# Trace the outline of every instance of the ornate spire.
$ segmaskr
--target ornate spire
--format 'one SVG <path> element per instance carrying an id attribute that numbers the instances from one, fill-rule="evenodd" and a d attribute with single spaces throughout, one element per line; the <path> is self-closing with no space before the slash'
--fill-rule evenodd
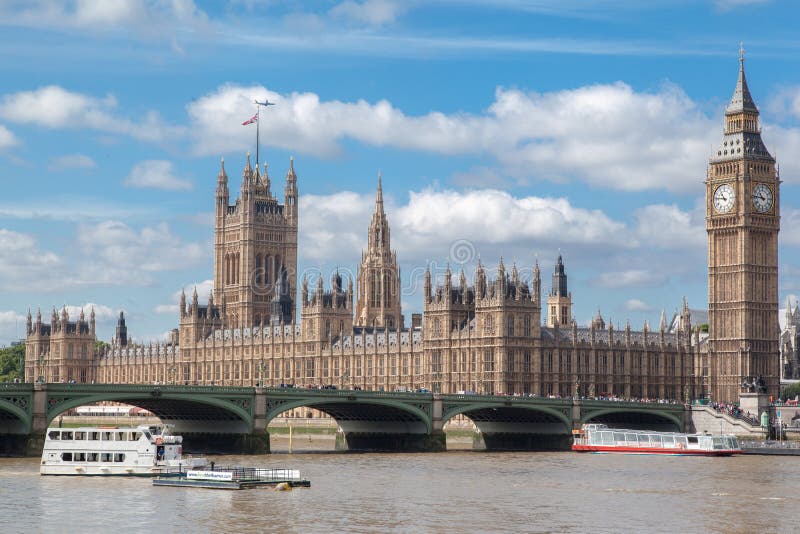
<path id="1" fill-rule="evenodd" d="M 758 110 L 751 95 L 746 79 L 744 68 L 744 51 L 743 46 L 740 42 L 740 54 L 739 59 L 740 65 L 737 83 L 731 100 L 726 110 L 726 114 L 735 114 L 745 112 L 749 112 L 758 114 Z"/>
<path id="2" fill-rule="evenodd" d="M 224 164 L 224 157 L 222 157 L 221 160 L 221 165 L 220 170 L 218 174 L 218 184 L 220 185 L 224 184 L 227 185 L 228 178 L 227 175 Z"/>
<path id="3" fill-rule="evenodd" d="M 287 182 L 290 181 L 296 181 L 297 177 L 293 166 L 293 156 L 290 156 L 290 166 L 286 176 Z"/>
<path id="4" fill-rule="evenodd" d="M 662 310 L 660 324 L 660 329 L 662 333 L 666 331 L 667 327 L 667 324 L 665 311 L 662 307 Z"/>
<path id="5" fill-rule="evenodd" d="M 384 210 L 383 207 L 382 181 L 382 175 L 380 169 L 378 172 L 378 178 L 376 200 L 376 207 L 375 205 L 376 213 L 379 209 L 382 214 Z"/>

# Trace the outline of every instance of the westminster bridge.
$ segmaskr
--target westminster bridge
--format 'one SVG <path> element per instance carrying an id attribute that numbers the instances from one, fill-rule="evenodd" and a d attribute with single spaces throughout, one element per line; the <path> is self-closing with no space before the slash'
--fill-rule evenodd
<path id="1" fill-rule="evenodd" d="M 691 411 L 679 404 L 525 397 L 319 389 L 165 385 L 63 384 L 0 383 L 0 452 L 40 454 L 46 429 L 57 417 L 76 407 L 106 401 L 122 402 L 148 410 L 182 434 L 188 449 L 259 453 L 269 452 L 268 423 L 283 412 L 300 407 L 314 408 L 331 416 L 338 423 L 337 450 L 446 451 L 445 423 L 460 414 L 473 421 L 477 427 L 475 447 L 493 450 L 536 450 L 569 448 L 572 430 L 588 422 L 604 423 L 615 427 L 683 431 L 690 425 Z"/>

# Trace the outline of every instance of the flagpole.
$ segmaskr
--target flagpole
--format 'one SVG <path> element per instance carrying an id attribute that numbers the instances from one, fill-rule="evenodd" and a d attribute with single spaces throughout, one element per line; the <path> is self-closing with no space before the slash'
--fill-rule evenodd
<path id="1" fill-rule="evenodd" d="M 258 171 L 259 165 L 259 146 L 260 144 L 259 139 L 260 117 L 260 105 L 256 104 L 257 106 L 257 117 L 256 121 L 257 125 L 256 160 L 256 168 Z"/>

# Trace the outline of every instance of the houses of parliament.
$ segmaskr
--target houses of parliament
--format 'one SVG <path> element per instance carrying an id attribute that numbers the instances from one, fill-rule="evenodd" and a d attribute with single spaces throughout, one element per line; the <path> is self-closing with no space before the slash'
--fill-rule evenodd
<path id="1" fill-rule="evenodd" d="M 223 162 L 216 178 L 213 293 L 201 303 L 196 292 L 180 296 L 179 323 L 168 342 L 144 345 L 130 343 L 122 313 L 110 347 L 96 344 L 94 312 L 75 318 L 54 310 L 48 322 L 28 314 L 25 371 L 28 380 L 121 383 L 263 386 L 322 384 L 383 391 L 425 389 L 442 393 L 517 394 L 677 399 L 709 397 L 716 401 L 738 401 L 743 381 L 760 375 L 773 395 L 779 388 L 778 272 L 779 180 L 775 160 L 761 141 L 758 110 L 749 91 L 741 56 L 737 84 L 725 114 L 722 142 L 710 160 L 705 182 L 708 244 L 709 330 L 693 324 L 688 304 L 669 323 L 663 313 L 659 326 L 617 329 L 599 314 L 586 325 L 578 325 L 572 315 L 573 298 L 563 258 L 555 258 L 549 287 L 543 287 L 540 265 L 532 265 L 533 280 L 524 280 L 516 266 L 478 264 L 472 281 L 461 273 L 427 271 L 424 280 L 424 313 L 407 321 L 401 310 L 401 279 L 379 177 L 374 209 L 356 279 L 343 280 L 337 272 L 327 284 L 322 278 L 298 280 L 299 191 L 294 162 L 290 161 L 281 202 L 266 169 L 252 168 L 248 155 L 237 196 Z"/>

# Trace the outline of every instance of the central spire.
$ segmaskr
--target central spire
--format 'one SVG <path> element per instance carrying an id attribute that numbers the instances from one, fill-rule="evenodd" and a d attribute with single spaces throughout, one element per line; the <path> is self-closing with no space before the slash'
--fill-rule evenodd
<path id="1" fill-rule="evenodd" d="M 750 112 L 758 114 L 758 110 L 755 104 L 747 84 L 744 68 L 744 48 L 740 42 L 740 50 L 739 59 L 740 65 L 737 82 L 732 98 L 726 110 L 726 114 L 733 114 L 745 112 Z"/>
<path id="2" fill-rule="evenodd" d="M 384 213 L 383 199 L 382 188 L 382 175 L 380 169 L 378 173 L 378 178 L 376 198 L 376 207 L 375 205 L 376 212 Z"/>

